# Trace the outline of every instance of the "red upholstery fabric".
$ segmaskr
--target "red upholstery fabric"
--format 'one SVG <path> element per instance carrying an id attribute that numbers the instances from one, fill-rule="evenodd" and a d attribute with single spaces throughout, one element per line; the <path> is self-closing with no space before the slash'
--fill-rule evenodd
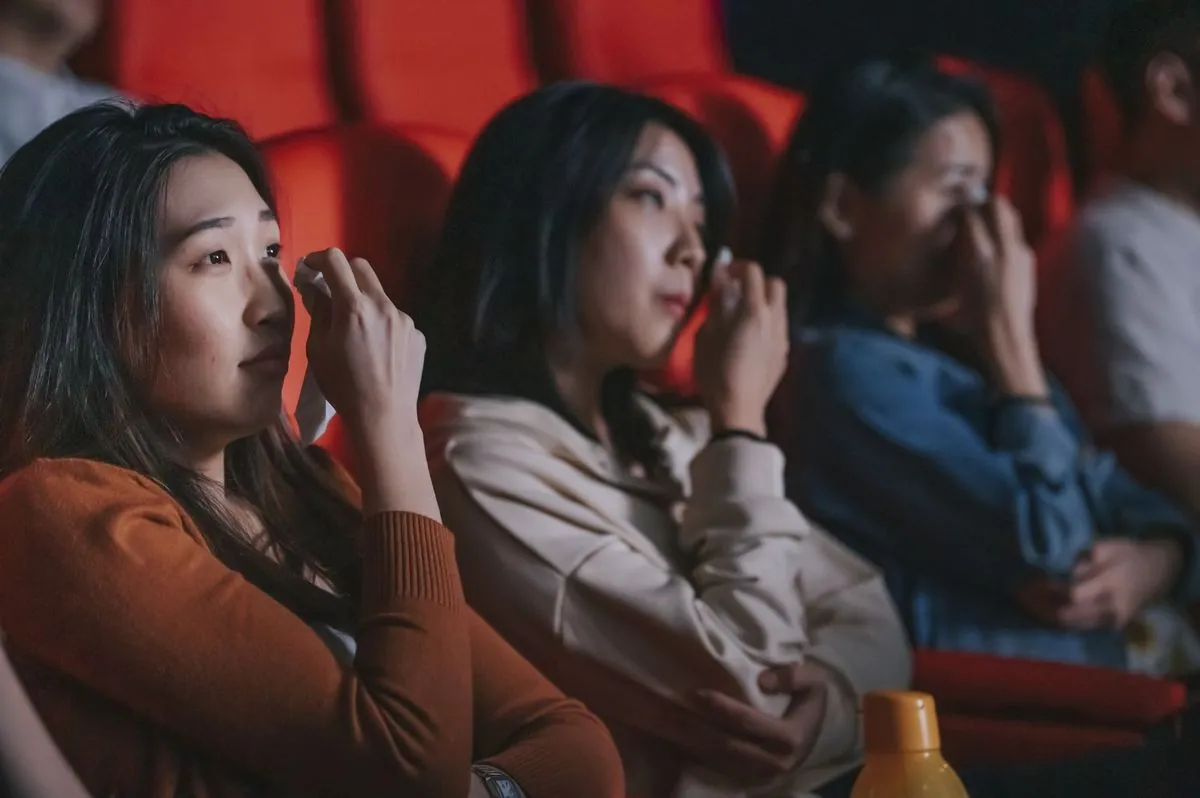
<path id="1" fill-rule="evenodd" d="M 449 189 L 467 149 L 466 139 L 417 129 L 390 132 L 362 127 L 302 133 L 267 142 L 263 148 L 276 182 L 285 259 L 290 274 L 299 258 L 311 251 L 337 245 L 351 255 L 369 259 L 394 301 L 403 302 L 407 268 L 431 252 Z M 310 321 L 298 303 L 291 367 L 285 385 L 285 407 L 295 407 L 306 364 L 304 348 Z"/>
<path id="2" fill-rule="evenodd" d="M 1180 683 L 1113 670 L 1055 663 L 1004 658 L 978 654 L 917 650 L 914 660 L 914 689 L 934 695 L 941 710 L 947 714 L 998 715 L 1031 713 L 1042 719 L 1069 718 L 1086 723 L 1140 730 L 1166 721 L 1183 710 L 1187 701 L 1186 687 Z"/>
<path id="3" fill-rule="evenodd" d="M 109 0 L 100 33 L 76 62 L 85 75 L 102 80 L 139 99 L 183 102 L 201 111 L 236 119 L 256 138 L 266 138 L 294 131 L 327 126 L 337 118 L 330 93 L 321 6 L 319 0 L 204 0 L 200 2 L 166 2 L 162 0 Z"/>
<path id="4" fill-rule="evenodd" d="M 938 58 L 938 67 L 951 74 L 966 74 L 979 78 L 990 90 L 998 111 L 1001 141 L 1001 152 L 996 171 L 997 190 L 1010 198 L 1022 216 L 1027 237 L 1034 247 L 1069 223 L 1074 210 L 1074 195 L 1065 135 L 1053 103 L 1047 93 L 1038 86 L 1017 76 L 954 58 Z"/>
<path id="5" fill-rule="evenodd" d="M 425 0 L 336 0 L 333 4 L 337 46 L 338 73 L 357 112 L 370 122 L 436 125 L 472 135 L 504 104 L 536 87 L 537 80 L 529 51 L 524 0 L 454 0 L 448 3 Z"/>
<path id="6" fill-rule="evenodd" d="M 701 121 L 728 152 L 742 202 L 738 244 L 749 244 L 772 182 L 776 156 L 784 146 L 804 103 L 801 95 L 752 78 L 732 74 L 726 54 L 716 5 L 710 0 L 529 0 L 539 64 L 546 77 L 554 79 L 580 77 L 627 85 L 675 104 Z"/>
<path id="7" fill-rule="evenodd" d="M 552 79 L 578 76 L 622 84 L 639 83 L 649 79 L 685 75 L 718 75 L 731 71 L 721 32 L 719 17 L 711 0 L 530 0 L 541 69 Z"/>
<path id="8" fill-rule="evenodd" d="M 1136 747 L 1144 743 L 1142 735 L 1132 731 L 1039 722 L 962 716 L 942 713 L 939 718 L 943 755 L 952 766 L 960 768 L 972 765 L 1003 765 L 1063 761 L 1104 749 Z"/>

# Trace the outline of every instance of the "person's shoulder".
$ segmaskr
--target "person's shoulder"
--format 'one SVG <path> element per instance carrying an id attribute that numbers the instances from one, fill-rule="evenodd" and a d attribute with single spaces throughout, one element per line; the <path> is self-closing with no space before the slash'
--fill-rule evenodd
<path id="1" fill-rule="evenodd" d="M 1187 244 L 1200 240 L 1200 216 L 1151 188 L 1131 183 L 1121 183 L 1111 187 L 1085 204 L 1074 225 L 1074 238 L 1077 246 L 1088 250 L 1159 251 L 1177 241 Z"/>
<path id="2" fill-rule="evenodd" d="M 38 505 L 45 504 L 47 509 L 64 509 L 96 502 L 104 503 L 111 498 L 171 501 L 163 487 L 152 479 L 134 471 L 97 460 L 85 458 L 38 458 L 0 480 L 0 509 L 17 501 Z"/>
<path id="3" fill-rule="evenodd" d="M 469 441 L 518 442 L 541 448 L 554 439 L 578 435 L 571 425 L 552 410 L 537 402 L 519 397 L 446 393 L 433 393 L 423 398 L 419 410 L 419 420 L 427 439 L 460 443 Z"/>
<path id="4" fill-rule="evenodd" d="M 38 540 L 42 546 L 72 545 L 71 540 L 81 535 L 111 536 L 123 520 L 133 515 L 164 526 L 185 528 L 184 511 L 157 482 L 136 472 L 99 461 L 81 458 L 46 458 L 36 460 L 5 477 L 0 483 L 0 525 L 5 533 L 0 539 L 17 544 L 22 540 Z M 58 534 L 62 530 L 72 530 L 73 535 Z"/>
<path id="5" fill-rule="evenodd" d="M 815 331 L 803 341 L 798 357 L 802 359 L 809 383 L 844 400 L 883 394 L 888 395 L 905 385 L 920 383 L 925 376 L 937 371 L 943 358 L 923 345 L 902 339 L 885 331 L 852 327 L 831 327 Z"/>

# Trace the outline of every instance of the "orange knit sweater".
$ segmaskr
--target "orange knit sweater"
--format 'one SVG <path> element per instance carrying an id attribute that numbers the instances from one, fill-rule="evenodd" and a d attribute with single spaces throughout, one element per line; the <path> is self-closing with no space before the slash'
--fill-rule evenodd
<path id="1" fill-rule="evenodd" d="M 371 517 L 362 533 L 364 589 L 354 665 L 343 665 L 310 626 L 215 559 L 184 512 L 153 480 L 90 460 L 40 460 L 0 483 L 0 620 L 11 655 L 49 729 L 93 795 L 129 798 L 221 797 L 250 795 L 467 798 L 471 761 L 485 760 L 511 774 L 532 798 L 616 798 L 624 792 L 620 763 L 608 733 L 579 703 L 566 699 L 465 606 L 449 531 L 433 520 L 402 512 Z"/>

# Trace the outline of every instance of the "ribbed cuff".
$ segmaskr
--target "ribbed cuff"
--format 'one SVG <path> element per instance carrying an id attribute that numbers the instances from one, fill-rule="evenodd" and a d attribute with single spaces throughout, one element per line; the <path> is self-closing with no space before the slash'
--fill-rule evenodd
<path id="1" fill-rule="evenodd" d="M 363 564 L 363 610 L 381 606 L 397 598 L 423 599 L 448 607 L 458 607 L 464 603 L 461 584 L 455 560 L 453 536 L 444 526 L 425 516 L 404 512 L 383 512 L 365 520 L 361 541 Z"/>

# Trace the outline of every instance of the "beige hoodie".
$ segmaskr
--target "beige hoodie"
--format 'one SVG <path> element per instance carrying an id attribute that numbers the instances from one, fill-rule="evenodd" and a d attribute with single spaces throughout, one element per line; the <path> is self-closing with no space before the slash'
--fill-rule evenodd
<path id="1" fill-rule="evenodd" d="M 784 457 L 776 446 L 738 436 L 711 443 L 707 415 L 697 409 L 670 415 L 646 398 L 643 405 L 664 434 L 661 440 L 677 485 L 664 485 L 636 476 L 614 461 L 603 446 L 542 405 L 524 399 L 436 394 L 424 400 L 420 416 L 444 521 L 455 532 L 465 591 L 477 610 L 555 682 L 584 701 L 613 727 L 626 765 L 630 796 L 802 796 L 860 763 L 859 697 L 867 690 L 907 686 L 911 660 L 902 626 L 878 571 L 807 521 L 784 494 Z M 821 662 L 841 677 L 830 692 L 825 723 L 810 757 L 779 783 L 752 790 L 731 786 L 680 757 L 704 722 L 690 698 L 698 688 L 718 689 L 779 717 L 790 699 L 762 693 L 756 681 L 766 667 L 810 659 Z"/>

